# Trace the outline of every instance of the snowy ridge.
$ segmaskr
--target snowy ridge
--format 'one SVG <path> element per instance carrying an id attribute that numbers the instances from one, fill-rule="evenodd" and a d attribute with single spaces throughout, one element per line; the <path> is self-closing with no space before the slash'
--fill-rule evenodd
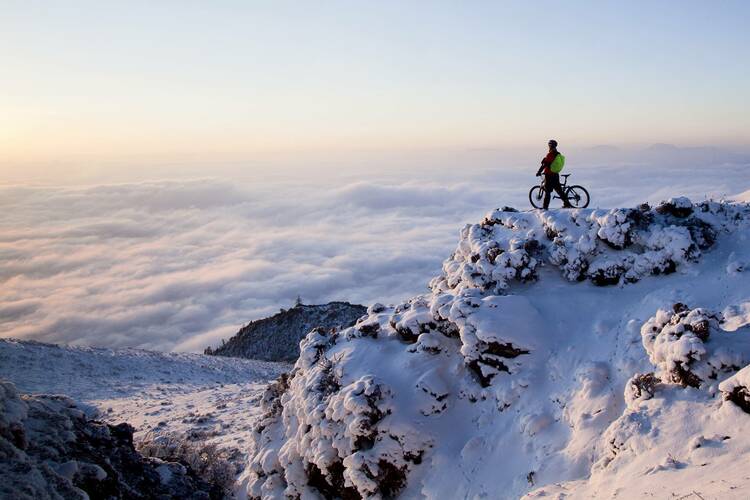
<path id="1" fill-rule="evenodd" d="M 691 309 L 678 302 L 671 311 L 660 310 L 642 326 L 641 332 L 643 343 L 656 372 L 634 375 L 626 385 L 624 396 L 627 406 L 623 413 L 606 431 L 601 439 L 601 452 L 591 471 L 589 481 L 576 481 L 544 487 L 529 494 L 527 498 L 549 498 L 639 497 L 658 491 L 668 491 L 674 479 L 669 472 L 684 471 L 681 480 L 688 481 L 693 491 L 701 490 L 706 498 L 744 498 L 750 479 L 746 473 L 750 443 L 746 435 L 750 429 L 749 366 L 738 372 L 741 367 L 750 363 L 750 325 L 730 332 L 721 329 L 722 314 L 701 309 Z"/>
<path id="2" fill-rule="evenodd" d="M 530 281 L 535 279 L 537 269 L 541 263 L 542 242 L 548 242 L 544 252 L 547 262 L 559 268 L 568 281 L 590 280 L 597 285 L 616 284 L 621 281 L 633 283 L 648 275 L 674 272 L 678 265 L 699 259 L 701 251 L 713 245 L 717 229 L 733 220 L 732 206 L 709 202 L 701 203 L 694 208 L 687 198 L 675 198 L 663 203 L 654 210 L 645 204 L 636 209 L 592 210 L 577 210 L 566 212 L 519 212 L 508 208 L 490 213 L 481 224 L 467 225 L 462 231 L 460 245 L 443 267 L 444 274 L 431 282 L 431 289 L 458 293 L 465 288 L 478 288 L 485 292 L 499 293 L 508 288 L 513 281 Z"/>
<path id="3" fill-rule="evenodd" d="M 306 334 L 316 327 L 327 329 L 333 328 L 342 329 L 350 326 L 367 311 L 364 306 L 344 302 L 331 302 L 326 304 L 316 305 L 297 304 L 270 317 L 250 322 L 225 343 L 215 349 L 207 348 L 204 352 L 211 355 L 240 357 L 260 360 L 293 362 L 299 357 L 299 343 Z"/>
<path id="4" fill-rule="evenodd" d="M 133 429 L 126 422 L 115 426 L 88 419 L 70 398 L 57 395 L 20 396 L 14 385 L 0 380 L 0 447 L 2 451 L 0 465 L 0 498 L 24 500 L 63 498 L 67 499 L 86 500 L 90 498 L 182 498 L 199 499 L 220 498 L 221 492 L 215 486 L 203 481 L 191 470 L 178 463 L 143 457 L 133 447 Z"/>
<path id="5" fill-rule="evenodd" d="M 202 442 L 215 445 L 234 455 L 233 461 L 241 466 L 246 448 L 244 443 L 249 438 L 256 419 L 259 415 L 258 403 L 268 382 L 289 369 L 288 364 L 180 353 L 167 353 L 133 349 L 113 349 L 61 346 L 30 341 L 0 339 L 0 380 L 10 380 L 21 393 L 44 394 L 63 394 L 75 401 L 77 406 L 89 416 L 117 426 L 125 421 L 134 427 L 133 437 L 137 447 L 146 442 L 189 437 L 192 442 Z"/>
<path id="6" fill-rule="evenodd" d="M 262 401 L 264 414 L 253 437 L 249 465 L 240 482 L 240 492 L 254 498 L 330 496 L 333 491 L 347 498 L 405 497 L 460 498 L 479 496 L 514 499 L 543 484 L 560 483 L 559 489 L 539 489 L 533 495 L 596 496 L 614 470 L 623 484 L 633 483 L 632 455 L 612 445 L 639 436 L 631 415 L 651 407 L 653 435 L 645 436 L 632 453 L 653 449 L 650 477 L 658 492 L 674 486 L 674 480 L 657 481 L 665 470 L 696 474 L 690 465 L 672 467 L 662 463 L 673 442 L 690 437 L 710 444 L 716 456 L 735 458 L 750 444 L 745 433 L 724 441 L 696 437 L 704 427 L 715 429 L 739 419 L 750 419 L 734 401 L 747 401 L 745 378 L 728 378 L 750 361 L 748 284 L 742 275 L 748 258 L 750 207 L 744 204 L 705 202 L 697 204 L 678 197 L 653 208 L 518 212 L 510 208 L 492 212 L 480 223 L 463 228 L 457 249 L 444 265 L 442 275 L 430 281 L 431 292 L 395 306 L 373 305 L 354 326 L 341 332 L 312 331 L 303 342 L 294 370 L 271 387 Z M 663 414 L 684 415 L 686 411 L 704 416 L 687 430 L 658 431 Z M 716 490 L 728 495 L 739 484 L 750 485 L 749 478 L 732 477 Z M 664 313 L 678 301 L 707 308 L 694 310 L 680 304 Z M 711 413 L 717 408 L 730 417 L 716 420 Z"/>

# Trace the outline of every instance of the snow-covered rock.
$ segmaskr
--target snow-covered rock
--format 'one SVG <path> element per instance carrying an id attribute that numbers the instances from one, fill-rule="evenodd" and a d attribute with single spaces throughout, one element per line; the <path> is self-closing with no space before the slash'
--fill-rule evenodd
<path id="1" fill-rule="evenodd" d="M 484 292 L 499 293 L 509 288 L 513 282 L 535 281 L 541 266 L 550 265 L 560 269 L 564 278 L 570 281 L 591 280 L 596 286 L 636 282 L 648 275 L 673 273 L 679 266 L 699 260 L 702 252 L 712 246 L 721 228 L 733 223 L 732 214 L 740 210 L 731 205 L 722 205 L 707 201 L 694 207 L 685 197 L 666 202 L 654 209 L 645 204 L 637 209 L 542 211 L 524 212 L 497 210 L 488 214 L 480 224 L 467 225 L 462 231 L 458 248 L 443 266 L 443 274 L 431 282 L 431 289 L 456 293 L 465 288 L 478 288 Z"/>
<path id="2" fill-rule="evenodd" d="M 114 426 L 87 419 L 83 411 L 69 398 L 62 396 L 36 396 L 20 395 L 12 383 L 0 380 L 0 497 L 18 499 L 46 499 L 61 498 L 72 499 L 105 498 L 170 498 L 207 499 L 213 497 L 211 486 L 198 478 L 188 469 L 177 463 L 168 463 L 145 458 L 137 453 L 133 446 L 133 428 L 126 424 Z"/>
<path id="3" fill-rule="evenodd" d="M 268 382 L 292 367 L 288 364 L 195 354 L 154 352 L 137 349 L 111 349 L 64 346 L 9 339 L 0 339 L 0 379 L 10 380 L 21 393 L 44 394 L 66 394 L 76 401 L 76 406 L 89 416 L 113 426 L 126 422 L 133 426 L 133 441 L 137 449 L 142 450 L 146 447 L 149 454 L 161 458 L 170 447 L 188 442 L 197 450 L 217 448 L 217 453 L 225 457 L 233 468 L 244 468 L 247 441 L 260 414 L 258 403 Z M 0 413 L 0 426 L 5 415 L 17 411 L 7 406 Z M 16 399 L 7 399 L 5 405 L 12 404 Z"/>
<path id="4" fill-rule="evenodd" d="M 676 303 L 672 312 L 661 310 L 644 324 L 642 329 L 643 343 L 651 361 L 657 368 L 656 377 L 663 381 L 698 388 L 709 382 L 713 382 L 723 374 L 735 372 L 750 362 L 750 336 L 737 332 L 726 332 L 720 328 L 723 318 L 718 314 L 700 308 L 690 309 L 682 303 Z"/>
<path id="5" fill-rule="evenodd" d="M 746 366 L 735 375 L 723 381 L 719 386 L 719 388 L 723 395 L 725 400 L 732 402 L 744 411 L 750 414 L 750 366 Z"/>
<path id="6" fill-rule="evenodd" d="M 722 328 L 721 316 L 707 309 L 664 310 L 677 300 L 718 310 L 747 299 L 750 284 L 727 290 L 717 281 L 726 277 L 726 255 L 722 251 L 738 252 L 738 258 L 746 258 L 748 250 L 736 243 L 737 234 L 749 230 L 750 207 L 739 204 L 705 202 L 693 205 L 686 198 L 671 199 L 655 208 L 519 212 L 505 208 L 491 213 L 481 223 L 464 227 L 456 251 L 445 262 L 442 274 L 431 281 L 429 292 L 389 307 L 376 304 L 352 327 L 339 332 L 312 331 L 301 344 L 302 352 L 292 372 L 271 387 L 264 399 L 265 414 L 254 433 L 249 462 L 237 490 L 253 498 L 515 498 L 542 485 L 532 497 L 573 492 L 572 498 L 592 498 L 600 486 L 614 484 L 608 475 L 613 470 L 633 481 L 632 470 L 659 480 L 670 472 L 688 473 L 704 458 L 705 450 L 721 450 L 721 456 L 735 456 L 750 446 L 749 434 L 734 432 L 727 446 L 721 426 L 740 413 L 750 428 L 750 417 L 734 404 L 722 403 L 717 384 L 747 363 L 747 328 L 730 332 Z M 694 445 L 689 455 L 669 455 L 674 445 L 687 437 Z M 687 415 L 696 416 L 685 430 L 678 422 Z M 586 479 L 600 476 L 609 483 L 592 483 Z M 646 462 L 634 462 L 639 453 L 649 457 Z M 738 478 L 738 483 L 750 486 L 750 480 Z"/>

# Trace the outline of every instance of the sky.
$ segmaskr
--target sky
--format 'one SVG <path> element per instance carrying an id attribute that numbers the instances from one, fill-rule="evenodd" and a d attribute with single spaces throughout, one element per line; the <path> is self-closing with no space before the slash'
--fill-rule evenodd
<path id="1" fill-rule="evenodd" d="M 12 177 L 30 165 L 80 167 L 84 161 L 115 170 L 125 163 L 248 161 L 274 155 L 322 155 L 345 151 L 397 151 L 529 147 L 556 136 L 565 145 L 673 143 L 679 145 L 747 146 L 750 142 L 750 111 L 746 94 L 750 73 L 748 61 L 750 3 L 742 1 L 584 2 L 325 1 L 291 2 L 216 1 L 51 2 L 1 0 L 0 49 L 3 77 L 0 81 L 0 172 Z"/>
<path id="2" fill-rule="evenodd" d="M 343 300 L 365 304 L 396 303 L 423 291 L 455 246 L 460 228 L 503 204 L 528 209 L 527 194 L 549 137 L 558 138 L 572 180 L 589 188 L 594 207 L 616 207 L 686 195 L 695 200 L 725 198 L 750 190 L 750 125 L 747 2 L 626 2 L 268 1 L 51 2 L 0 0 L 0 336 L 81 345 L 198 351 L 231 335 L 243 324 L 290 306 L 299 294 L 306 304 Z"/>

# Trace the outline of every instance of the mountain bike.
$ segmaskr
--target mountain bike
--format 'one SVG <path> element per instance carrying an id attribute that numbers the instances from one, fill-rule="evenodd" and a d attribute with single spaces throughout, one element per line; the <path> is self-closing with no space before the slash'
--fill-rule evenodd
<path id="1" fill-rule="evenodd" d="M 572 174 L 561 174 L 561 188 L 568 198 L 569 202 L 573 208 L 585 208 L 588 206 L 590 199 L 588 191 L 584 187 L 577 185 L 567 186 L 567 179 Z M 529 201 L 534 208 L 543 208 L 543 201 L 545 193 L 544 184 L 544 178 L 543 176 L 540 185 L 532 187 L 529 192 Z M 552 195 L 552 200 L 562 200 L 553 190 Z"/>

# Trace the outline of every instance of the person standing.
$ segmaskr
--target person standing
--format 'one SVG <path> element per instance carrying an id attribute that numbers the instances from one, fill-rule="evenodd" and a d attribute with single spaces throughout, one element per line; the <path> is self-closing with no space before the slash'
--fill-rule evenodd
<path id="1" fill-rule="evenodd" d="M 548 209 L 551 198 L 551 194 L 553 189 L 562 200 L 564 208 L 572 208 L 566 195 L 562 189 L 560 182 L 559 173 L 564 163 L 564 158 L 557 149 L 558 144 L 556 140 L 552 139 L 548 141 L 549 153 L 542 159 L 541 164 L 536 176 L 540 176 L 544 173 L 544 183 L 545 193 L 543 203 L 543 209 Z"/>

